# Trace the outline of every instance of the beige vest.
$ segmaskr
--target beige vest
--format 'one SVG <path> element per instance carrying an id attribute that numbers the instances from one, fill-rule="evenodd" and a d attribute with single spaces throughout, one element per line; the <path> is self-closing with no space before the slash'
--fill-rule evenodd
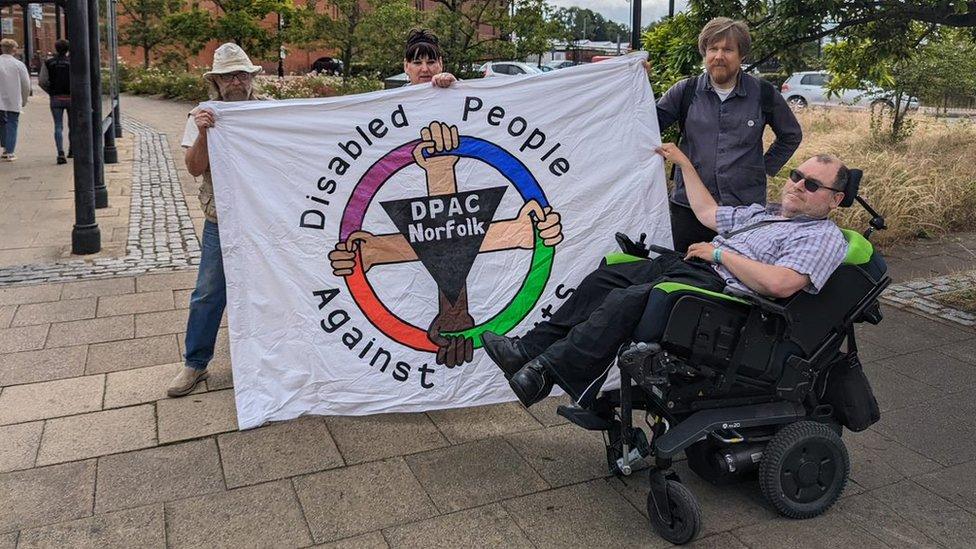
<path id="1" fill-rule="evenodd" d="M 208 167 L 202 175 L 202 182 L 199 187 L 198 196 L 202 210 L 207 220 L 213 223 L 218 223 L 216 207 L 210 169 Z"/>

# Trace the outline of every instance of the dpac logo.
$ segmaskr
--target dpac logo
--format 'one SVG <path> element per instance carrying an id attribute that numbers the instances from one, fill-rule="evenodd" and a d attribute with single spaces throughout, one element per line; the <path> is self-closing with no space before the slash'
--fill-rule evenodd
<path id="1" fill-rule="evenodd" d="M 329 256 L 334 275 L 344 277 L 352 297 L 370 322 L 388 337 L 415 350 L 437 353 L 437 363 L 452 367 L 473 360 L 473 350 L 481 346 L 481 334 L 488 330 L 502 335 L 516 326 L 532 311 L 545 289 L 552 267 L 554 248 L 563 239 L 560 215 L 554 211 L 534 176 L 519 159 L 494 143 L 472 136 L 460 135 L 456 126 L 434 122 L 420 131 L 420 138 L 394 148 L 367 169 L 356 185 L 343 213 L 338 241 Z M 468 310 L 467 277 L 478 253 L 530 247 L 533 251 L 529 270 L 511 300 L 494 315 L 477 323 Z M 415 326 L 398 317 L 377 296 L 366 273 L 381 265 L 418 261 L 426 268 L 438 287 L 438 312 L 427 327 Z M 362 230 L 365 215 L 378 191 L 400 170 L 415 163 L 425 172 L 427 195 L 379 202 L 399 232 L 379 235 Z M 524 202 L 515 218 L 496 220 L 493 215 L 509 187 L 499 186 L 458 192 L 455 166 L 460 158 L 471 158 L 491 166 L 509 181 Z"/>

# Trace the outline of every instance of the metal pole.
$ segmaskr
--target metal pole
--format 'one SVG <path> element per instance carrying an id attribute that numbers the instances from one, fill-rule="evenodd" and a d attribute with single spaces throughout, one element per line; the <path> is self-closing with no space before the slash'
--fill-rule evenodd
<path id="1" fill-rule="evenodd" d="M 101 82 L 99 24 L 99 0 L 88 0 L 88 43 L 91 95 L 92 122 L 93 167 L 95 208 L 104 208 L 108 206 L 108 194 L 104 179 L 104 156 L 102 123 L 103 119 L 101 101 Z"/>
<path id="2" fill-rule="evenodd" d="M 32 20 L 29 8 L 29 4 L 25 2 L 26 3 L 21 4 L 23 13 L 23 35 L 24 41 L 22 46 L 24 54 L 24 64 L 29 68 L 27 69 L 32 70 L 33 50 L 33 44 L 31 28 L 32 24 Z"/>
<path id="3" fill-rule="evenodd" d="M 669 13 L 668 17 L 673 19 L 674 13 L 674 8 L 675 4 L 674 0 L 669 0 Z"/>
<path id="4" fill-rule="evenodd" d="M 640 39 L 641 33 L 641 0 L 632 0 L 632 13 L 631 46 L 632 51 L 637 51 L 641 49 Z"/>
<path id="5" fill-rule="evenodd" d="M 115 127 L 119 124 L 115 117 L 117 113 L 117 97 L 115 73 L 116 69 L 115 60 L 115 35 L 113 11 L 113 0 L 106 0 L 106 10 L 106 50 L 110 58 L 109 63 L 110 77 L 108 95 L 110 99 L 111 113 L 108 115 L 112 122 L 104 134 L 104 152 L 103 159 L 105 164 L 114 164 L 118 162 L 118 155 L 115 143 L 116 133 Z"/>
<path id="6" fill-rule="evenodd" d="M 283 52 L 283 45 L 281 41 L 281 32 L 283 27 L 283 23 L 281 13 L 277 12 L 277 40 L 279 48 L 278 49 L 278 59 L 277 74 L 279 79 L 284 78 L 284 70 L 283 63 L 284 59 Z"/>
<path id="7" fill-rule="evenodd" d="M 100 251 L 100 231 L 95 218 L 94 177 L 93 164 L 90 66 L 88 36 L 88 11 L 85 0 L 68 0 L 66 16 L 67 37 L 73 46 L 70 67 L 70 86 L 73 106 L 69 111 L 69 130 L 74 156 L 73 164 L 75 199 L 75 222 L 72 232 L 72 254 L 91 254 Z"/>
<path id="8" fill-rule="evenodd" d="M 114 101 L 113 114 L 113 129 L 115 138 L 122 138 L 122 131 L 120 113 L 120 91 L 118 61 L 118 22 L 116 0 L 109 0 L 109 7 L 111 18 L 111 35 L 110 50 L 113 82 L 112 96 Z"/>
<path id="9" fill-rule="evenodd" d="M 55 3 L 54 7 L 55 13 L 56 39 L 60 40 L 62 37 L 61 8 L 59 3 Z"/>

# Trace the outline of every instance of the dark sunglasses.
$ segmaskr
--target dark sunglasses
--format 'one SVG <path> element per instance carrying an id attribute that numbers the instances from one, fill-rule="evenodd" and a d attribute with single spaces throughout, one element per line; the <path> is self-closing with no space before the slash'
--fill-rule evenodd
<path id="1" fill-rule="evenodd" d="M 797 183 L 804 180 L 804 187 L 809 193 L 814 193 L 821 188 L 825 188 L 834 192 L 843 192 L 843 190 L 834 188 L 826 185 L 816 179 L 808 177 L 798 170 L 794 169 L 790 172 L 789 177 L 793 182 Z"/>

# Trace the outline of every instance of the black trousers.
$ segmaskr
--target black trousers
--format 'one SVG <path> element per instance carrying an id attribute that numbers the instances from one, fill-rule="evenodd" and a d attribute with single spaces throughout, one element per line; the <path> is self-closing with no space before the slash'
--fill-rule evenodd
<path id="1" fill-rule="evenodd" d="M 697 261 L 685 262 L 680 254 L 666 254 L 654 259 L 609 266 L 604 262 L 584 279 L 562 306 L 547 320 L 540 323 L 520 339 L 523 350 L 532 358 L 537 358 L 555 374 L 555 381 L 577 401 L 582 403 L 596 394 L 608 369 L 621 345 L 632 340 L 634 331 L 645 312 L 650 291 L 655 284 L 667 281 L 682 282 L 713 291 L 722 291 L 726 283 L 706 263 Z"/>
<path id="2" fill-rule="evenodd" d="M 675 251 L 684 254 L 690 245 L 699 242 L 709 242 L 718 234 L 705 226 L 699 221 L 690 207 L 669 201 L 671 224 Z"/>

